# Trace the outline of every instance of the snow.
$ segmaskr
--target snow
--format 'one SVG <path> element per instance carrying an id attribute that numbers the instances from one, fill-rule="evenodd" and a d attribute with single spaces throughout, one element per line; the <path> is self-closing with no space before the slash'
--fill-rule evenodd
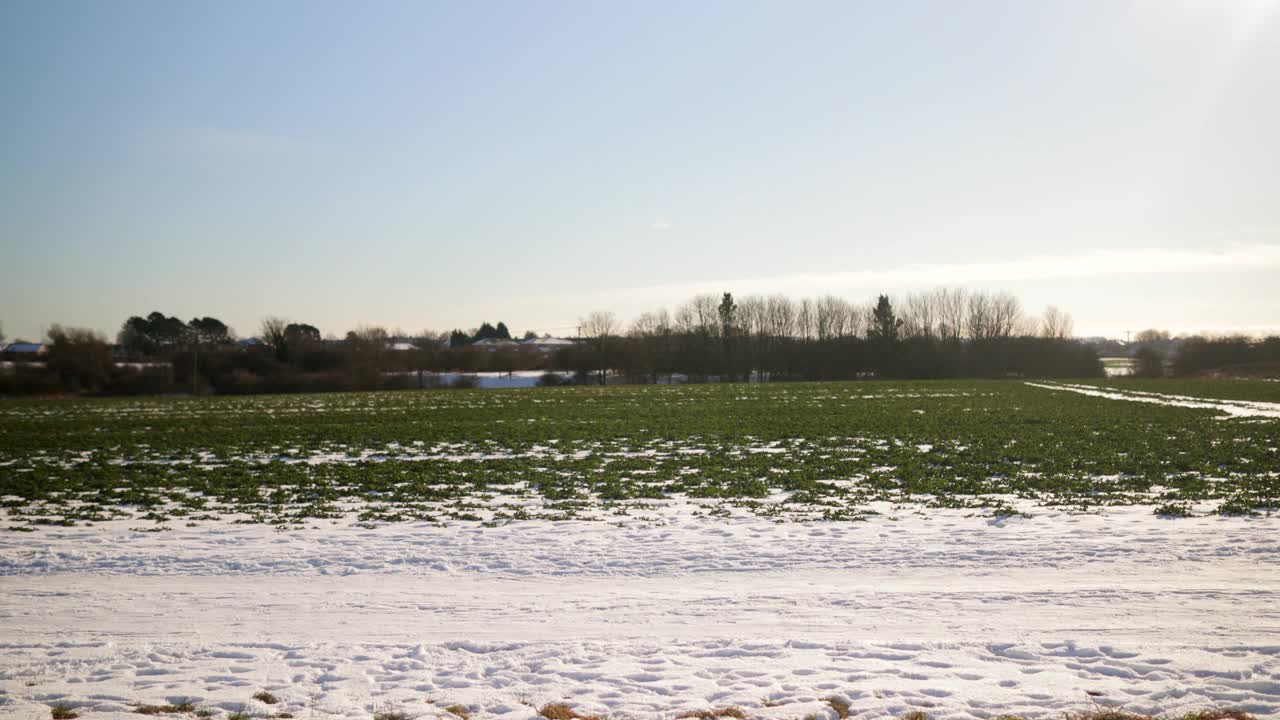
<path id="1" fill-rule="evenodd" d="M 1057 382 L 1025 382 L 1026 385 L 1039 388 L 1072 392 L 1095 397 L 1177 407 L 1218 410 L 1228 417 L 1247 417 L 1280 418 L 1280 403 L 1270 402 L 1215 399 L 1160 393 Z"/>
<path id="2" fill-rule="evenodd" d="M 645 517 L 600 521 L 522 521 L 498 527 L 404 523 L 357 527 L 344 520 L 286 533 L 267 526 L 209 522 L 159 533 L 130 532 L 132 521 L 6 534 L 0 545 L 0 717 L 48 717 L 48 705 L 63 700 L 91 718 L 134 718 L 130 704 L 193 700 L 218 711 L 290 712 L 299 717 L 369 717 L 374 710 L 403 710 L 411 717 L 449 717 L 442 708 L 459 702 L 477 718 L 532 718 L 535 706 L 560 701 L 607 717 L 664 718 L 683 710 L 736 705 L 765 718 L 835 717 L 823 699 L 834 694 L 868 718 L 922 708 L 933 717 L 1055 716 L 1097 701 L 1168 713 L 1226 704 L 1266 716 L 1280 716 L 1280 520 L 1269 518 L 1158 518 L 1142 506 L 1078 515 L 1040 507 L 1033 517 L 986 517 L 963 511 L 884 507 L 866 523 L 779 523 L 749 515 L 710 519 L 674 502 Z M 263 688 L 283 699 L 274 707 L 250 698 Z"/>
<path id="3" fill-rule="evenodd" d="M 573 373 L 541 370 L 528 371 L 464 373 L 427 373 L 427 377 L 432 377 L 442 385 L 451 385 L 459 379 L 465 377 L 474 381 L 477 388 L 484 389 L 502 389 L 536 387 L 543 376 L 550 374 L 558 375 L 565 381 L 571 379 Z"/>

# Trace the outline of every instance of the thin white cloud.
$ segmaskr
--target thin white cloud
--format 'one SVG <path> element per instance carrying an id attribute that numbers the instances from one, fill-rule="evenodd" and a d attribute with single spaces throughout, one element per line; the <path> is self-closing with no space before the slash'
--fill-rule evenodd
<path id="1" fill-rule="evenodd" d="M 657 219 L 650 225 L 650 229 L 656 232 L 665 232 L 671 229 L 671 225 L 667 220 Z"/>
<path id="2" fill-rule="evenodd" d="M 727 278 L 700 282 L 643 286 L 564 296 L 528 298 L 535 302 L 586 304 L 612 301 L 679 302 L 694 294 L 731 291 L 738 295 L 780 293 L 808 295 L 865 291 L 909 290 L 945 286 L 977 287 L 1029 281 L 1057 279 L 1097 279 L 1111 276 L 1246 271 L 1280 269 L 1280 244 L 1242 244 L 1219 250 L 1156 248 L 1094 250 L 1073 254 L 1032 256 L 1028 258 L 940 264 L 915 264 L 889 269 L 790 274 L 741 278 Z"/>

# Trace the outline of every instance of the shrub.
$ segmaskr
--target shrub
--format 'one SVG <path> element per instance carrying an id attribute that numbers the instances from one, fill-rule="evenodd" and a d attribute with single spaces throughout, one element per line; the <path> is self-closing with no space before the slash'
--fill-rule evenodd
<path id="1" fill-rule="evenodd" d="M 103 388 L 103 394 L 118 395 L 145 395 L 166 394 L 174 392 L 176 388 L 169 367 L 144 367 L 138 368 L 125 366 L 115 368 L 110 383 Z M 186 388 L 190 388 L 189 383 Z"/>
<path id="2" fill-rule="evenodd" d="M 25 395 L 54 395 L 63 391 L 63 387 L 59 376 L 43 365 L 32 365 L 22 364 L 16 366 L 12 372 L 0 372 L 0 395 L 14 396 Z"/>
<path id="3" fill-rule="evenodd" d="M 1188 506 L 1172 503 L 1165 503 L 1155 508 L 1153 514 L 1163 517 L 1192 517 L 1194 514 Z"/>
<path id="4" fill-rule="evenodd" d="M 110 347 L 102 336 L 91 330 L 75 328 L 65 328 L 55 325 L 48 333 L 50 342 L 47 357 L 47 367 L 61 379 L 63 388 L 70 391 L 95 391 L 104 387 L 110 379 L 114 368 Z"/>
<path id="5" fill-rule="evenodd" d="M 1163 377 L 1165 373 L 1164 368 L 1164 358 L 1158 351 L 1150 347 L 1142 347 L 1134 354 L 1134 377 L 1149 378 Z"/>

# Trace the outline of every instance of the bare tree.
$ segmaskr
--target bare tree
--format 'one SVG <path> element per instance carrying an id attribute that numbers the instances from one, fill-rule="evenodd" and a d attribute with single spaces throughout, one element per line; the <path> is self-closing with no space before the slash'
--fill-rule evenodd
<path id="1" fill-rule="evenodd" d="M 940 338 L 954 342 L 958 342 L 963 337 L 967 327 L 967 296 L 965 290 L 958 288 L 941 288 L 933 292 L 936 311 L 938 318 L 938 330 Z"/>
<path id="2" fill-rule="evenodd" d="M 765 335 L 766 322 L 767 300 L 759 296 L 747 296 L 737 301 L 737 320 L 742 332 L 753 337 L 759 337 Z"/>
<path id="3" fill-rule="evenodd" d="M 675 317 L 676 326 L 681 332 L 709 336 L 718 336 L 721 325 L 719 307 L 722 299 L 708 293 L 693 297 L 684 303 L 677 309 Z"/>
<path id="4" fill-rule="evenodd" d="M 862 334 L 863 327 L 860 319 L 861 307 L 842 299 L 839 306 L 837 336 L 841 338 L 854 337 Z"/>
<path id="5" fill-rule="evenodd" d="M 660 308 L 656 313 L 656 329 L 658 334 L 664 336 L 670 336 L 673 331 L 673 323 L 669 312 L 664 308 Z"/>
<path id="6" fill-rule="evenodd" d="M 579 320 L 580 331 L 583 336 L 590 339 L 596 351 L 596 363 L 599 384 L 605 385 L 607 380 L 608 364 L 608 352 L 610 344 L 610 340 L 617 332 L 619 325 L 615 315 L 609 311 L 594 311 Z"/>
<path id="7" fill-rule="evenodd" d="M 703 294 L 694 297 L 691 302 L 698 331 L 710 336 L 715 336 L 719 334 L 721 327 L 720 309 L 721 299 L 711 294 Z"/>
<path id="8" fill-rule="evenodd" d="M 582 336 L 589 338 L 605 338 L 616 335 L 619 326 L 616 316 L 611 311 L 595 311 L 579 320 Z"/>
<path id="9" fill-rule="evenodd" d="M 671 331 L 669 317 L 665 309 L 655 312 L 644 312 L 632 322 L 627 334 L 633 341 L 630 352 L 628 367 L 630 371 L 643 373 L 651 378 L 656 384 L 660 362 L 668 350 L 668 343 Z"/>
<path id="10" fill-rule="evenodd" d="M 273 349 L 279 354 L 287 353 L 287 335 L 286 330 L 288 323 L 285 319 L 274 316 L 269 316 L 260 321 L 259 340 Z"/>
<path id="11" fill-rule="evenodd" d="M 805 298 L 800 301 L 795 318 L 795 326 L 796 336 L 804 340 L 812 339 L 815 335 L 816 327 L 816 313 L 813 301 L 807 298 Z"/>
<path id="12" fill-rule="evenodd" d="M 681 333 L 692 333 L 696 331 L 697 325 L 696 317 L 691 302 L 685 302 L 678 306 L 675 311 L 673 319 L 676 329 Z"/>
<path id="13" fill-rule="evenodd" d="M 392 335 L 384 327 L 362 325 L 347 333 L 346 338 L 348 342 L 358 343 L 369 349 L 384 349 L 389 345 Z"/>
<path id="14" fill-rule="evenodd" d="M 666 336 L 670 335 L 673 329 L 670 315 L 666 309 L 660 309 L 654 312 L 645 312 L 634 320 L 627 334 L 634 338 L 648 338 Z"/>
<path id="15" fill-rule="evenodd" d="M 644 312 L 633 321 L 627 334 L 631 337 L 636 338 L 646 338 L 655 336 L 658 332 L 659 322 L 657 313 Z"/>
<path id="16" fill-rule="evenodd" d="M 441 347 L 447 345 L 450 333 L 437 331 L 428 328 L 420 331 L 415 337 L 415 343 L 424 349 L 428 347 Z"/>
<path id="17" fill-rule="evenodd" d="M 979 292 L 969 295 L 967 304 L 968 314 L 966 321 L 970 337 L 975 340 L 1005 339 L 1026 330 L 1020 303 L 1016 297 L 1008 293 L 991 294 Z"/>
<path id="18" fill-rule="evenodd" d="M 1007 292 L 992 296 L 992 322 L 995 338 L 1004 339 L 1017 334 L 1027 333 L 1026 323 L 1022 313 L 1020 302 L 1017 297 Z"/>
<path id="19" fill-rule="evenodd" d="M 925 293 L 915 293 L 908 295 L 901 305 L 901 310 L 899 316 L 903 322 L 902 333 L 904 337 L 916 337 L 932 339 L 936 336 L 938 320 L 938 303 L 936 291 Z"/>
<path id="20" fill-rule="evenodd" d="M 820 298 L 813 304 L 814 330 L 819 340 L 847 337 L 854 334 L 858 325 L 854 318 L 855 309 L 847 300 L 829 295 Z"/>
<path id="21" fill-rule="evenodd" d="M 1065 339 L 1073 336 L 1073 321 L 1071 315 L 1062 311 L 1053 305 L 1047 307 L 1041 321 L 1040 332 L 1041 337 L 1053 339 Z"/>
<path id="22" fill-rule="evenodd" d="M 825 341 L 835 336 L 833 325 L 837 322 L 835 316 L 838 311 L 833 302 L 838 299 L 830 296 L 816 298 L 812 306 L 814 334 L 819 341 Z"/>
<path id="23" fill-rule="evenodd" d="M 860 303 L 852 307 L 851 314 L 851 336 L 865 338 L 870 330 L 872 314 L 872 305 L 869 303 Z"/>
<path id="24" fill-rule="evenodd" d="M 796 332 L 796 325 L 797 309 L 793 300 L 783 295 L 777 294 L 766 299 L 766 333 L 774 338 L 792 337 Z"/>

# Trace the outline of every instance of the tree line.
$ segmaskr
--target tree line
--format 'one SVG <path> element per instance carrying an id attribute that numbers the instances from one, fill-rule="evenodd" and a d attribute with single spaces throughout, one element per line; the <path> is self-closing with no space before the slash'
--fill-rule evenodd
<path id="1" fill-rule="evenodd" d="M 729 293 L 695 296 L 674 309 L 643 313 L 625 330 L 609 312 L 595 312 L 580 320 L 585 344 L 562 351 L 557 359 L 560 366 L 603 383 L 610 372 L 632 382 L 659 382 L 677 376 L 693 381 L 743 381 L 834 380 L 872 377 L 919 378 L 1032 376 L 1037 377 L 1086 377 L 1102 375 L 1102 365 L 1094 348 L 1073 339 L 1071 316 L 1051 306 L 1037 319 L 1025 315 L 1017 298 L 1007 293 L 986 293 L 944 288 L 910 295 L 896 305 L 886 294 L 863 306 L 835 296 L 795 299 L 783 295 L 736 297 Z"/>
<path id="2" fill-rule="evenodd" d="M 265 317 L 253 342 L 237 342 L 232 328 L 208 315 L 186 321 L 158 312 L 127 318 L 112 345 L 95 331 L 55 326 L 48 334 L 45 364 L 21 364 L 0 375 L 0 394 L 102 393 L 113 394 L 298 392 L 423 387 L 434 373 L 465 372 L 561 371 L 579 383 L 793 381 L 874 378 L 1047 377 L 1096 377 L 1104 374 L 1097 347 L 1074 338 L 1071 315 L 1053 307 L 1031 316 L 1013 295 L 942 288 L 894 299 L 884 294 L 863 305 L 835 296 L 795 299 L 782 295 L 736 297 L 731 293 L 696 295 L 674 308 L 644 313 L 624 327 L 610 311 L 593 312 L 579 320 L 579 342 L 549 354 L 520 343 L 475 344 L 485 339 L 512 339 L 504 322 L 444 333 L 424 332 L 409 336 L 374 326 L 356 328 L 341 338 L 324 338 L 316 325 Z M 1188 375 L 1225 367 L 1240 368 L 1280 366 L 1280 338 L 1170 338 L 1167 333 L 1146 330 L 1138 336 L 1135 374 L 1149 376 L 1169 374 Z"/>
<path id="3" fill-rule="evenodd" d="M 1260 376 L 1265 377 L 1280 377 L 1280 336 L 1270 336 L 1259 339 L 1238 335 L 1215 337 L 1193 336 L 1173 339 L 1166 330 L 1143 330 L 1135 336 L 1133 359 L 1133 376 L 1144 378 L 1220 374 L 1236 377 Z"/>
<path id="4" fill-rule="evenodd" d="M 199 317 L 186 322 L 158 311 L 128 318 L 122 325 L 113 346 L 104 335 L 90 330 L 55 326 L 47 333 L 44 363 L 18 363 L 8 372 L 0 372 L 0 395 L 80 393 L 118 395 L 187 392 L 228 394 L 417 388 L 432 382 L 426 373 L 534 370 L 548 367 L 549 359 L 527 346 L 489 348 L 473 347 L 474 342 L 488 338 L 510 339 L 505 323 L 485 324 L 470 332 L 439 333 L 426 331 L 410 336 L 375 326 L 361 326 L 338 338 L 324 338 L 317 326 L 271 316 L 262 320 L 255 338 L 239 343 L 233 330 L 215 317 Z M 395 350 L 397 339 L 410 349 Z"/>

